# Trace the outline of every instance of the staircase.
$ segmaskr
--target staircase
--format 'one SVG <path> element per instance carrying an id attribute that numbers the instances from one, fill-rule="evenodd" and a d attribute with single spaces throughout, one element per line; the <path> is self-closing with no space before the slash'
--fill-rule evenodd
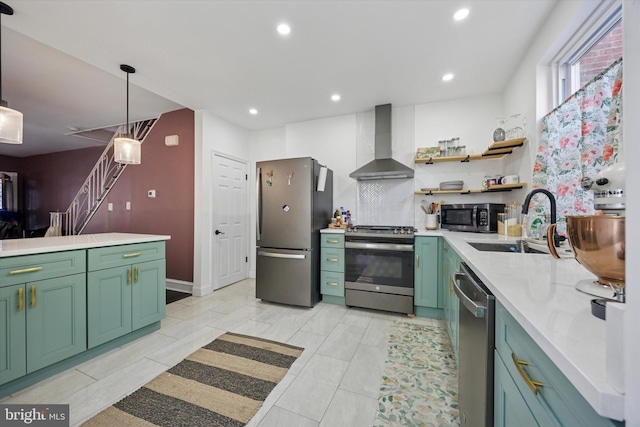
<path id="1" fill-rule="evenodd" d="M 114 140 L 126 133 L 126 126 L 122 125 L 116 131 L 69 207 L 64 214 L 65 225 L 64 230 L 64 235 L 76 235 L 81 234 L 125 169 L 127 165 L 114 162 Z M 131 137 L 142 142 L 151 130 L 157 119 L 149 119 L 132 124 Z"/>

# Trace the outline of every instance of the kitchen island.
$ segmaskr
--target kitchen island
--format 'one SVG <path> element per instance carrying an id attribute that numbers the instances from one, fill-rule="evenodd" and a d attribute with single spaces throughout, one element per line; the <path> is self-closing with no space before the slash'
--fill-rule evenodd
<path id="1" fill-rule="evenodd" d="M 500 303 L 548 357 L 599 415 L 616 420 L 624 420 L 624 394 L 613 388 L 607 380 L 605 355 L 607 344 L 605 329 L 606 323 L 591 314 L 590 301 L 596 297 L 582 293 L 575 289 L 577 281 L 596 278 L 573 259 L 557 260 L 546 254 L 509 253 L 477 250 L 468 242 L 513 241 L 518 238 L 500 236 L 496 234 L 461 233 L 439 230 L 432 232 L 418 232 L 415 236 L 442 236 L 479 277 Z"/>
<path id="2" fill-rule="evenodd" d="M 0 241 L 0 319 L 7 326 L 6 333 L 0 335 L 3 354 L 0 358 L 0 397 L 25 387 L 91 358 L 159 329 L 161 320 L 165 315 L 165 282 L 166 278 L 165 243 L 171 236 L 118 233 L 9 240 Z"/>

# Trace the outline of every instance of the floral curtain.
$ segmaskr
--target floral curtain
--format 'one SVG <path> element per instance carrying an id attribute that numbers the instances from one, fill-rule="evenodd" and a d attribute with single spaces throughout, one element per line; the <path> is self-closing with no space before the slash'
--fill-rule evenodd
<path id="1" fill-rule="evenodd" d="M 541 139 L 533 169 L 533 188 L 543 188 L 555 195 L 557 204 L 558 232 L 564 232 L 564 222 L 567 215 L 590 215 L 595 214 L 593 206 L 593 191 L 581 189 L 580 182 L 583 177 L 592 177 L 604 167 L 622 160 L 623 151 L 621 134 L 622 106 L 622 57 L 541 120 Z M 547 205 L 546 198 L 536 197 L 529 209 L 543 208 Z"/>

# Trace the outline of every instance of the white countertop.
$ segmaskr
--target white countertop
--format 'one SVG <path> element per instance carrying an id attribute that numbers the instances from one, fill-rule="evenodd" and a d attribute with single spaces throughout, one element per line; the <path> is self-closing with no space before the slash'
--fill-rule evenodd
<path id="1" fill-rule="evenodd" d="M 322 229 L 320 232 L 324 234 L 345 234 L 345 229 L 333 229 L 325 228 L 327 229 Z"/>
<path id="2" fill-rule="evenodd" d="M 596 278 L 574 259 L 557 260 L 547 254 L 525 254 L 478 251 L 466 242 L 494 240 L 512 241 L 516 239 L 492 234 L 463 233 L 440 230 L 432 232 L 418 232 L 415 236 L 443 236 L 455 249 L 501 303 L 564 374 L 574 386 L 600 415 L 617 420 L 624 419 L 624 395 L 616 390 L 606 381 L 606 346 L 605 321 L 592 316 L 590 301 L 595 298 L 575 290 L 576 281 Z"/>
<path id="3" fill-rule="evenodd" d="M 150 242 L 162 240 L 169 240 L 172 236 L 164 235 L 138 234 L 126 233 L 101 233 L 97 234 L 66 236 L 0 240 L 0 257 L 5 257 L 53 252 L 109 246 L 137 243 Z"/>

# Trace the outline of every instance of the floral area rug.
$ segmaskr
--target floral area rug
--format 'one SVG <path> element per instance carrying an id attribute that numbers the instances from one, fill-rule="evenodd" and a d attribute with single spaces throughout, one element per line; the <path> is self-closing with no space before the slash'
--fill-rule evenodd
<path id="1" fill-rule="evenodd" d="M 445 328 L 394 321 L 389 338 L 388 353 L 383 378 L 379 394 L 378 409 L 374 427 L 404 426 L 437 427 L 460 426 L 457 398 L 457 372 L 454 355 L 448 335 Z"/>

